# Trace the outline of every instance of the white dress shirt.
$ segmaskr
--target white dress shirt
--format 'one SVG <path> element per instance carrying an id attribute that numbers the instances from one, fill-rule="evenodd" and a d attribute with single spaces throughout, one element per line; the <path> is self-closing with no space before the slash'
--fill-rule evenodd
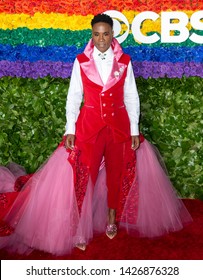
<path id="1" fill-rule="evenodd" d="M 80 107 L 83 99 L 83 86 L 81 77 L 79 61 L 76 58 L 73 65 L 72 73 L 68 92 L 66 106 L 66 121 L 67 119 L 65 135 L 70 134 L 75 134 L 75 124 L 77 120 L 80 111 Z M 131 135 L 139 135 L 139 124 L 140 106 L 139 97 L 135 80 L 134 76 L 131 62 L 129 62 L 127 70 L 127 74 L 124 85 L 124 101 L 129 118 L 130 122 L 131 131 Z M 99 50 L 94 46 L 93 56 L 95 63 L 101 78 L 104 84 L 106 83 L 110 74 L 113 64 L 114 53 L 111 47 L 104 53 L 105 59 L 101 58 Z"/>

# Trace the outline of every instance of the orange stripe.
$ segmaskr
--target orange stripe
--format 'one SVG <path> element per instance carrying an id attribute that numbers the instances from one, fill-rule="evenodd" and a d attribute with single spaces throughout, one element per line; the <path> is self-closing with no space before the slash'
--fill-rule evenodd
<path id="1" fill-rule="evenodd" d="M 127 10 L 133 10 L 139 12 L 148 10 L 158 12 L 170 9 L 175 11 L 180 10 L 203 10 L 203 0 L 162 0 L 164 1 L 156 0 L 128 0 L 124 1 L 120 0 L 108 0 L 104 1 L 98 0 L 34 0 L 8 0 L 6 1 L 0 1 L 0 13 L 5 13 L 18 14 L 23 13 L 32 15 L 37 12 L 46 13 L 64 13 L 70 15 L 76 14 L 77 15 L 81 15 L 94 14 L 106 11 L 107 10 L 115 10 L 120 11 Z"/>

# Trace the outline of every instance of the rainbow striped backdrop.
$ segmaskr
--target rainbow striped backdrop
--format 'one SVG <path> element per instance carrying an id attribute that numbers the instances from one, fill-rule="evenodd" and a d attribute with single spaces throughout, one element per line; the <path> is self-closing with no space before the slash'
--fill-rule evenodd
<path id="1" fill-rule="evenodd" d="M 0 0 L 0 77 L 6 76 L 17 77 L 25 77 L 38 78 L 47 76 L 67 78 L 70 77 L 73 62 L 77 54 L 82 52 L 91 35 L 90 22 L 94 14 L 110 10 L 116 10 L 122 12 L 126 17 L 130 23 L 137 14 L 144 11 L 153 11 L 160 14 L 163 11 L 182 11 L 190 17 L 193 12 L 203 9 L 203 1 L 177 0 L 167 0 L 163 1 L 155 0 L 138 0 L 132 1 L 110 0 L 106 1 L 94 0 L 34 0 Z M 163 44 L 159 42 L 150 45 L 140 44 L 134 40 L 132 32 L 122 44 L 125 52 L 131 54 L 135 75 L 136 77 L 153 78 L 166 77 L 170 78 L 186 76 L 198 76 L 203 77 L 203 45 L 192 43 L 189 39 L 181 44 Z M 150 31 L 160 33 L 160 19 L 153 23 L 148 20 L 142 25 L 142 32 L 145 34 Z M 192 27 L 188 25 L 189 30 L 193 32 Z"/>

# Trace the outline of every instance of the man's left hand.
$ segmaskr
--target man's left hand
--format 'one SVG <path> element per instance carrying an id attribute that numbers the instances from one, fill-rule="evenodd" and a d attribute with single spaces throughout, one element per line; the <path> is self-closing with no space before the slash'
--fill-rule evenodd
<path id="1" fill-rule="evenodd" d="M 139 136 L 132 136 L 132 143 L 131 148 L 134 150 L 138 149 L 140 144 Z"/>

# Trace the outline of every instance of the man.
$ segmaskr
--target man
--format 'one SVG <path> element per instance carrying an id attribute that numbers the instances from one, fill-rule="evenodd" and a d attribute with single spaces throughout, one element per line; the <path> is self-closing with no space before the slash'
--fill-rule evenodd
<path id="1" fill-rule="evenodd" d="M 45 251 L 57 255 L 64 255 L 70 253 L 75 246 L 82 250 L 86 249 L 86 245 L 91 239 L 95 231 L 102 233 L 106 229 L 106 235 L 111 239 L 117 235 L 117 223 L 129 233 L 136 235 L 150 238 L 160 236 L 183 228 L 184 224 L 188 224 L 192 219 L 183 203 L 176 195 L 168 178 L 159 163 L 153 148 L 141 134 L 138 138 L 139 100 L 129 56 L 124 54 L 119 44 L 113 37 L 112 22 L 111 18 L 105 15 L 96 15 L 92 21 L 92 38 L 85 49 L 84 53 L 77 56 L 73 69 L 67 101 L 67 134 L 49 159 L 31 178 L 19 193 L 4 220 L 1 231 L 5 235 L 0 240 L 0 248 L 4 248 L 17 253 L 29 253 L 36 249 Z M 142 143 L 136 154 L 134 150 L 139 147 L 139 138 Z M 79 109 L 84 95 L 84 105 Z M 6 182 L 3 175 L 3 182 L 3 186 Z M 12 184 L 8 181 L 9 189 Z M 103 157 L 105 161 L 105 169 L 103 163 Z M 65 143 L 68 152 L 64 147 Z M 10 172 L 6 178 L 10 176 Z"/>
<path id="2" fill-rule="evenodd" d="M 65 134 L 67 135 L 65 143 L 66 148 L 71 151 L 69 160 L 73 163 L 75 175 L 76 194 L 82 190 L 84 198 L 86 189 L 85 186 L 89 178 L 95 186 L 102 158 L 104 157 L 106 170 L 106 181 L 108 192 L 108 206 L 109 210 L 106 234 L 110 239 L 114 238 L 117 233 L 116 220 L 116 216 L 121 198 L 121 190 L 124 179 L 126 155 L 134 161 L 135 151 L 139 146 L 139 127 L 138 129 L 140 107 L 139 106 L 139 98 L 129 55 L 123 53 L 123 51 L 117 41 L 113 36 L 113 20 L 107 14 L 98 14 L 93 19 L 91 23 L 92 27 L 92 38 L 86 47 L 84 53 L 78 55 L 74 63 L 67 99 L 66 110 L 66 115 L 67 121 Z M 81 193 L 78 200 L 79 207 L 82 204 Z M 80 111 L 80 107 L 84 97 L 84 103 Z M 78 170 L 76 165 L 84 166 Z M 78 159 L 75 154 L 80 154 Z M 83 176 L 81 180 L 81 173 Z"/>

